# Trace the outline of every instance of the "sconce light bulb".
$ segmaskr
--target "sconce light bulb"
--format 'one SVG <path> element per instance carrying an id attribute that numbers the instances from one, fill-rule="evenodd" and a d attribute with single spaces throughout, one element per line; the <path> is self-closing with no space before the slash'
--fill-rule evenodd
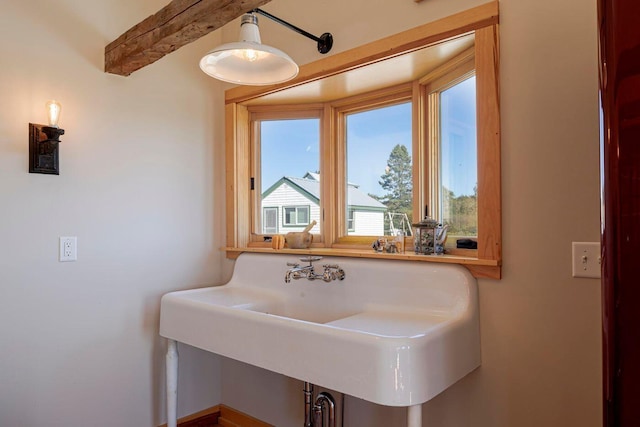
<path id="1" fill-rule="evenodd" d="M 47 115 L 48 115 L 49 127 L 56 127 L 57 129 L 61 110 L 61 104 L 54 100 L 51 100 L 46 103 Z"/>

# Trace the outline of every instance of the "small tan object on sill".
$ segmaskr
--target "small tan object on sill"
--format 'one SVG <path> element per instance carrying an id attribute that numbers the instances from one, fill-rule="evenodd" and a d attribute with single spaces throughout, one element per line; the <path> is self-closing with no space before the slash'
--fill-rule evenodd
<path id="1" fill-rule="evenodd" d="M 293 249 L 305 249 L 310 247 L 313 240 L 313 236 L 310 231 L 317 223 L 314 219 L 302 232 L 290 232 L 285 235 L 285 240 L 288 248 Z"/>
<path id="2" fill-rule="evenodd" d="M 281 235 L 275 235 L 273 236 L 272 237 L 272 248 L 276 250 L 278 250 L 284 248 L 285 244 L 285 237 Z"/>

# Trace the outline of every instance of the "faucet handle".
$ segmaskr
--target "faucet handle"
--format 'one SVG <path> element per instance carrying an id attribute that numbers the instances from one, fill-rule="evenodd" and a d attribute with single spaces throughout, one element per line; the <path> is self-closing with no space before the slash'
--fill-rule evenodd
<path id="1" fill-rule="evenodd" d="M 294 262 L 287 262 L 286 265 L 292 267 L 296 268 L 299 267 L 299 264 Z"/>
<path id="2" fill-rule="evenodd" d="M 320 256 L 308 256 L 304 257 L 301 257 L 300 260 L 304 262 L 308 262 L 310 264 L 317 261 L 321 260 L 323 258 Z"/>
<path id="3" fill-rule="evenodd" d="M 326 264 L 322 266 L 324 267 L 322 268 L 329 269 L 339 269 L 340 267 L 336 264 Z"/>

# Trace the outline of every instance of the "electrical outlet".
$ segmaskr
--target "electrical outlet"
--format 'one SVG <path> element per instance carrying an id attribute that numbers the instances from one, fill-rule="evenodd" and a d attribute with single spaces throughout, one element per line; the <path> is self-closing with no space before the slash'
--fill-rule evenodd
<path id="1" fill-rule="evenodd" d="M 59 237 L 59 261 L 62 262 L 77 261 L 77 237 Z"/>
<path id="2" fill-rule="evenodd" d="M 601 263 L 600 242 L 572 242 L 572 272 L 573 277 L 593 278 L 601 278 Z"/>

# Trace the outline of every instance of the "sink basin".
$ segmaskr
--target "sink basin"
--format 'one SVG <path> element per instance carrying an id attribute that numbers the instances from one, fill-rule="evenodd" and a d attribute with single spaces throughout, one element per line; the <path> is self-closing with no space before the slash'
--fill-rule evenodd
<path id="1" fill-rule="evenodd" d="M 325 258 L 315 264 L 318 271 L 325 264 L 339 264 L 347 274 L 345 280 L 328 282 L 302 279 L 284 283 L 286 261 L 296 261 L 295 256 L 244 253 L 237 259 L 231 280 L 226 285 L 168 293 L 162 297 L 160 334 L 164 337 L 295 378 L 379 404 L 393 406 L 411 406 L 428 401 L 480 365 L 480 347 L 477 290 L 477 282 L 465 268 L 455 265 L 401 261 L 341 258 Z"/>

